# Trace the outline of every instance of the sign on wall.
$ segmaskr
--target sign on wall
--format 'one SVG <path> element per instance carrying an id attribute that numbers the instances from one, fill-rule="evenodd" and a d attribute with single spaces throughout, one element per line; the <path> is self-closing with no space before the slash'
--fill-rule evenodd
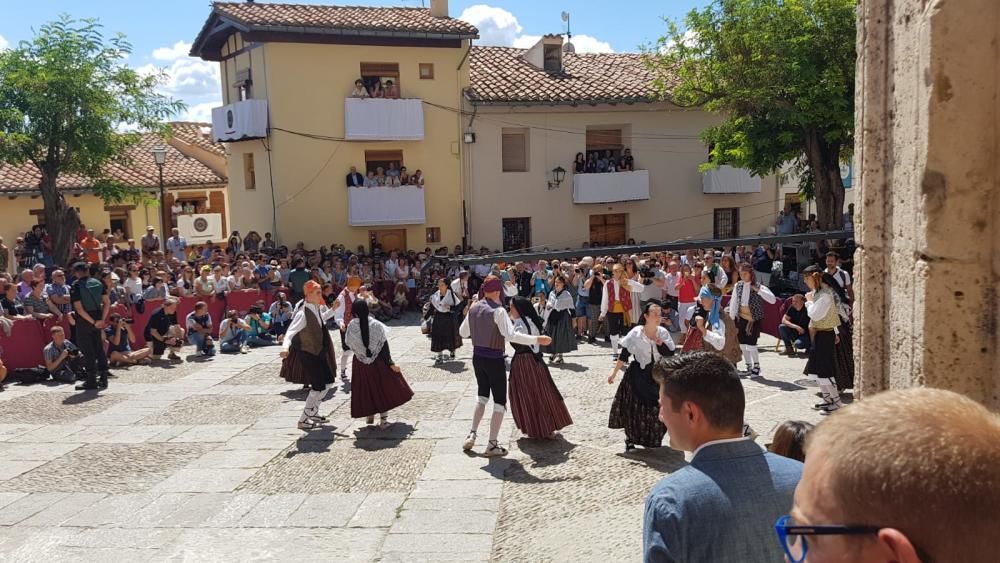
<path id="1" fill-rule="evenodd" d="M 185 238 L 188 244 L 203 244 L 209 242 L 219 243 L 224 242 L 224 235 L 222 229 L 222 214 L 197 214 L 179 215 L 177 218 L 178 226 L 181 236 Z"/>

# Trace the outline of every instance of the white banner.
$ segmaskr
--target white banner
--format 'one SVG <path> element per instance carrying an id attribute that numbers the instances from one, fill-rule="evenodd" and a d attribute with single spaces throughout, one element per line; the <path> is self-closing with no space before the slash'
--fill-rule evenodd
<path id="1" fill-rule="evenodd" d="M 424 188 L 413 186 L 404 186 L 400 187 L 349 187 L 349 225 L 356 226 L 422 224 L 426 222 Z"/>
<path id="2" fill-rule="evenodd" d="M 345 98 L 345 139 L 352 140 L 422 140 L 424 136 L 424 125 L 422 99 L 399 99 L 353 98 Z"/>
<path id="3" fill-rule="evenodd" d="M 649 190 L 649 177 L 647 169 L 622 172 L 573 174 L 573 201 L 578 204 L 589 203 L 609 203 L 650 199 Z"/>
<path id="4" fill-rule="evenodd" d="M 268 113 L 267 99 L 250 99 L 212 109 L 212 130 L 214 140 L 225 142 L 267 137 Z"/>
<path id="5" fill-rule="evenodd" d="M 185 238 L 188 245 L 197 244 L 203 244 L 208 242 L 219 243 L 224 242 L 224 234 L 222 230 L 222 214 L 183 214 L 177 216 L 178 229 L 179 229 L 181 236 Z"/>
<path id="6" fill-rule="evenodd" d="M 706 171 L 703 175 L 703 193 L 708 194 L 751 193 L 761 193 L 761 179 L 756 176 L 752 176 L 747 170 L 726 165 L 722 165 L 717 168 Z"/>

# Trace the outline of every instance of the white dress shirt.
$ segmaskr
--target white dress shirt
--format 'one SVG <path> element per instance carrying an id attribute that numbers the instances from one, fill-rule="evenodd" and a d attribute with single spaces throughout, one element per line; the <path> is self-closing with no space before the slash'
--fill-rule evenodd
<path id="1" fill-rule="evenodd" d="M 446 313 L 451 311 L 454 306 L 455 308 L 458 304 L 457 296 L 451 291 L 446 291 L 444 296 L 440 295 L 440 291 L 436 291 L 432 295 L 430 299 L 431 304 L 437 312 Z"/>
<path id="2" fill-rule="evenodd" d="M 506 310 L 502 305 L 494 309 L 493 315 L 493 319 L 502 337 L 509 342 L 531 346 L 538 343 L 539 336 L 532 335 L 524 333 L 515 333 L 513 324 Z M 471 329 L 469 320 L 472 315 L 467 315 L 460 326 L 459 332 L 461 337 L 466 338 L 471 338 Z"/>
<path id="3" fill-rule="evenodd" d="M 750 284 L 740 280 L 735 285 L 733 289 L 729 305 L 729 316 L 735 320 L 739 317 L 739 310 L 741 306 L 748 305 L 751 293 Z M 775 296 L 766 286 L 758 285 L 758 295 L 767 303 L 772 304 L 776 302 Z"/>
<path id="4" fill-rule="evenodd" d="M 321 326 L 334 315 L 334 311 L 328 308 L 324 305 L 316 305 L 311 303 L 303 302 L 301 307 L 297 309 L 287 330 L 282 343 L 282 350 L 288 351 L 295 335 L 303 330 L 306 326 L 307 321 L 305 315 L 314 313 Z"/>
<path id="5" fill-rule="evenodd" d="M 617 279 L 613 279 L 606 282 L 602 289 L 601 316 L 605 316 L 609 310 L 609 306 L 607 284 L 613 284 L 614 294 L 617 298 L 620 293 L 621 284 Z M 626 286 L 629 292 L 642 292 L 644 288 L 643 284 L 637 281 L 630 279 L 625 280 Z M 633 303 L 633 307 L 638 307 L 638 303 Z"/>

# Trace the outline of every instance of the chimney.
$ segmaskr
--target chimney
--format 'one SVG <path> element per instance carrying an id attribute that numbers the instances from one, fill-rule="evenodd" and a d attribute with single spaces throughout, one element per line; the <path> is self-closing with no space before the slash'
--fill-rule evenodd
<path id="1" fill-rule="evenodd" d="M 448 0 L 430 0 L 430 16 L 438 18 L 445 18 L 449 17 L 448 10 Z"/>

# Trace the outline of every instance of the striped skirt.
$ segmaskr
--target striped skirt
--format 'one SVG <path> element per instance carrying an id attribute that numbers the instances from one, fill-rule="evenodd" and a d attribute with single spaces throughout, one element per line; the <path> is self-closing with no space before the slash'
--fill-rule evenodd
<path id="1" fill-rule="evenodd" d="M 519 430 L 530 438 L 547 438 L 554 432 L 572 424 L 572 419 L 546 365 L 530 353 L 516 353 L 511 363 L 509 386 L 510 406 L 515 423 Z"/>

